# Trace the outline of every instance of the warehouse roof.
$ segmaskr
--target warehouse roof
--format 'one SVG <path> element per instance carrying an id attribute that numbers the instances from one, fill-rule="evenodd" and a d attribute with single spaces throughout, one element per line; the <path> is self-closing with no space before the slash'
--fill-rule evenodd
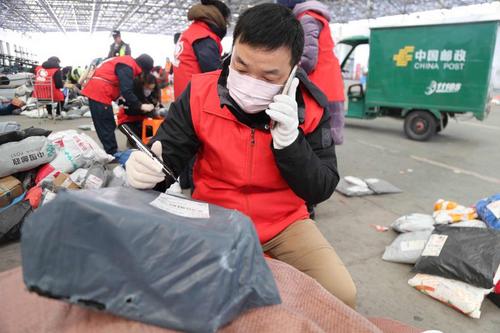
<path id="1" fill-rule="evenodd" d="M 119 30 L 131 32 L 158 34 L 172 34 L 185 28 L 187 24 L 186 14 L 189 6 L 200 1 L 194 0 L 181 1 L 177 0 L 1 0 L 0 5 L 0 28 L 26 32 L 36 31 L 41 32 L 71 32 L 75 31 L 86 32 Z M 368 0 L 331 0 L 323 2 L 329 5 L 333 18 L 332 22 L 345 22 L 353 20 L 409 13 L 420 11 L 491 2 L 492 0 L 389 0 L 384 1 Z M 225 0 L 231 8 L 234 22 L 243 10 L 256 4 L 270 1 L 232 0 Z"/>

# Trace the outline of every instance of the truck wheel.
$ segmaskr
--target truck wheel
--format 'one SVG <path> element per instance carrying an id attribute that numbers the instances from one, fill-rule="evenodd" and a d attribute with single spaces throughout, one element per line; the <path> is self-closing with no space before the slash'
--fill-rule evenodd
<path id="1" fill-rule="evenodd" d="M 442 113 L 443 121 L 443 125 L 441 129 L 441 124 L 439 120 L 437 125 L 436 132 L 438 133 L 445 129 L 448 123 L 448 118 L 449 118 L 448 114 L 444 113 Z"/>
<path id="2" fill-rule="evenodd" d="M 426 141 L 432 137 L 436 132 L 438 124 L 437 119 L 430 112 L 421 110 L 416 110 L 418 111 L 413 111 L 406 115 L 404 123 L 404 129 L 405 133 L 410 139 L 420 141 Z"/>

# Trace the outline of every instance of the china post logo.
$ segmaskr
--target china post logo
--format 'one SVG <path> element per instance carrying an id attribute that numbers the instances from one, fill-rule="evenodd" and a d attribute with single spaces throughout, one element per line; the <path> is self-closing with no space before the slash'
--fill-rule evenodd
<path id="1" fill-rule="evenodd" d="M 407 67 L 409 62 L 413 61 L 413 54 L 415 47 L 413 46 L 405 46 L 405 47 L 399 50 L 398 53 L 393 55 L 393 59 L 395 62 L 397 67 Z"/>

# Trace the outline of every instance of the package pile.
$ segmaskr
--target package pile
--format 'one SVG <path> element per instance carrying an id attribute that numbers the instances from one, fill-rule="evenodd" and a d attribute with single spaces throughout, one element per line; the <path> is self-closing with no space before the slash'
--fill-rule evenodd
<path id="1" fill-rule="evenodd" d="M 113 164 L 114 168 L 109 164 L 114 158 L 103 151 L 94 140 L 85 134 L 70 130 L 52 133 L 46 130 L 38 128 L 29 128 L 22 130 L 19 124 L 12 122 L 0 122 L 0 243 L 19 239 L 21 226 L 26 217 L 40 206 L 53 199 L 61 189 L 73 190 L 78 189 L 96 189 L 104 187 L 114 187 L 126 185 L 125 171 L 121 165 L 117 166 Z"/>
<path id="2" fill-rule="evenodd" d="M 500 193 L 479 201 L 472 207 L 466 207 L 454 202 L 441 199 L 435 203 L 433 215 L 420 214 L 416 213 L 400 217 L 391 224 L 391 228 L 400 234 L 385 250 L 382 259 L 388 261 L 415 265 L 412 271 L 418 273 L 408 281 L 409 285 L 430 296 L 473 318 L 479 318 L 481 305 L 486 295 L 500 308 Z"/>
<path id="3" fill-rule="evenodd" d="M 30 85 L 25 84 L 16 88 L 14 96 L 26 104 L 21 108 L 14 111 L 14 114 L 19 114 L 31 118 L 46 118 L 48 115 L 45 105 L 37 105 L 36 98 L 31 97 L 34 88 Z M 67 97 L 64 103 L 63 110 L 61 113 L 62 119 L 67 119 L 90 118 L 91 116 L 87 98 L 76 94 L 71 94 L 67 93 Z M 55 110 L 55 102 L 53 107 Z"/>

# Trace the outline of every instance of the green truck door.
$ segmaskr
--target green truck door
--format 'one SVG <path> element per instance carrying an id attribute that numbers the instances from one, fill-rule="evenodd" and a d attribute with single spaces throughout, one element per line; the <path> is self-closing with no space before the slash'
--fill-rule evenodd
<path id="1" fill-rule="evenodd" d="M 419 109 L 459 112 L 473 112 L 477 118 L 483 119 L 487 95 L 498 22 L 483 22 L 405 27 L 377 28 L 371 29 L 369 69 L 366 96 L 366 107 L 386 106 L 398 107 L 404 110 Z"/>

